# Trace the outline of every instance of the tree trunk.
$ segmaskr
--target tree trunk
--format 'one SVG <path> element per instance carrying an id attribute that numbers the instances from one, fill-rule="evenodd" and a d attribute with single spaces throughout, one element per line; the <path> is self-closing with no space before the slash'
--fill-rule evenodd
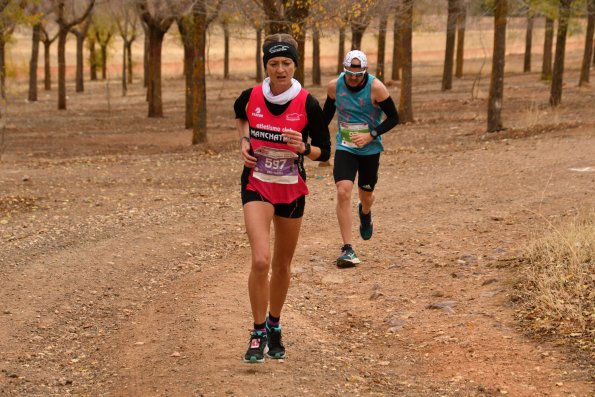
<path id="1" fill-rule="evenodd" d="M 148 95 L 149 73 L 149 56 L 150 50 L 149 35 L 149 31 L 148 27 L 146 27 L 145 23 L 141 23 L 144 29 L 145 35 L 144 44 L 143 65 L 143 87 L 147 88 L 147 96 L 146 98 L 148 102 Z"/>
<path id="2" fill-rule="evenodd" d="M 264 11 L 267 18 L 267 23 L 265 26 L 265 34 L 268 35 L 278 33 L 289 33 L 289 29 L 285 26 L 285 22 L 283 17 L 278 9 L 276 0 L 262 0 L 262 6 Z"/>
<path id="3" fill-rule="evenodd" d="M 584 52 L 579 82 L 579 86 L 581 86 L 589 83 L 589 76 L 591 60 L 593 56 L 593 39 L 595 28 L 595 0 L 589 0 L 588 5 L 588 21 L 586 35 Z"/>
<path id="4" fill-rule="evenodd" d="M 100 44 L 101 52 L 101 64 L 102 76 L 102 80 L 106 80 L 107 76 L 107 43 L 102 43 Z"/>
<path id="5" fill-rule="evenodd" d="M 230 35 L 228 25 L 229 24 L 225 23 L 223 24 L 224 40 L 224 74 L 223 76 L 225 80 L 229 79 L 229 45 Z"/>
<path id="6" fill-rule="evenodd" d="M 558 106 L 561 102 L 562 94 L 563 78 L 566 42 L 569 18 L 570 16 L 570 6 L 573 0 L 560 0 L 559 7 L 558 28 L 556 40 L 556 49 L 552 77 L 552 81 L 549 101 L 551 106 Z"/>
<path id="7" fill-rule="evenodd" d="M 58 37 L 58 110 L 66 110 L 66 80 L 65 82 L 66 72 L 65 47 L 68 30 L 61 28 Z"/>
<path id="8" fill-rule="evenodd" d="M 487 132 L 496 132 L 503 129 L 501 117 L 503 94 L 504 68 L 505 64 L 506 35 L 507 9 L 507 0 L 496 0 L 494 22 L 494 38 L 492 66 L 488 104 Z"/>
<path id="9" fill-rule="evenodd" d="M 123 40 L 122 52 L 122 70 L 121 75 L 122 73 L 121 80 L 122 92 L 122 96 L 126 96 L 127 94 L 127 44 L 126 40 Z"/>
<path id="10" fill-rule="evenodd" d="M 80 34 L 75 34 L 76 40 L 76 78 L 75 76 L 76 87 L 75 92 L 84 92 L 84 88 L 83 65 L 83 52 L 85 36 L 79 33 Z"/>
<path id="11" fill-rule="evenodd" d="M 458 0 L 448 0 L 448 14 L 447 18 L 446 41 L 445 55 L 443 69 L 443 73 L 441 90 L 443 91 L 452 89 L 453 68 L 455 43 L 456 27 L 457 18 Z"/>
<path id="12" fill-rule="evenodd" d="M 37 89 L 37 74 L 39 51 L 39 47 L 41 31 L 41 25 L 42 24 L 38 23 L 33 26 L 32 37 L 32 46 L 30 62 L 29 69 L 29 87 L 28 100 L 31 102 L 35 102 L 38 100 Z"/>
<path id="13" fill-rule="evenodd" d="M 363 37 L 363 35 L 367 26 L 362 26 L 361 24 L 353 23 L 351 24 L 352 40 L 351 50 L 361 50 L 361 44 Z"/>
<path id="14" fill-rule="evenodd" d="M 192 129 L 193 123 L 193 107 L 192 84 L 194 57 L 194 50 L 192 41 L 192 37 L 183 37 L 184 46 L 184 65 L 185 87 L 185 129 Z M 189 33 L 185 33 L 186 36 Z"/>
<path id="15" fill-rule="evenodd" d="M 527 22 L 525 44 L 524 62 L 523 71 L 526 73 L 531 71 L 531 66 L 532 44 L 532 37 L 534 22 L 534 17 L 531 11 L 529 11 L 529 15 L 527 17 Z"/>
<path id="16" fill-rule="evenodd" d="M 44 88 L 47 92 L 51 90 L 51 66 L 50 49 L 52 42 L 50 41 L 45 41 L 44 44 Z"/>
<path id="17" fill-rule="evenodd" d="M 464 52 L 464 45 L 466 26 L 466 22 L 467 6 L 465 0 L 461 0 L 458 7 L 457 22 L 457 31 L 456 56 L 455 77 L 460 78 L 463 76 Z"/>
<path id="18" fill-rule="evenodd" d="M 98 77 L 97 76 L 97 56 L 95 44 L 95 39 L 89 39 L 89 52 L 90 80 L 93 81 L 97 81 Z"/>
<path id="19" fill-rule="evenodd" d="M 313 85 L 317 86 L 321 86 L 321 76 L 320 53 L 320 34 L 318 28 L 314 27 L 313 30 L 312 40 L 313 44 L 312 57 L 312 79 Z"/>
<path id="20" fill-rule="evenodd" d="M 346 30 L 345 26 L 341 26 L 339 29 L 339 35 L 338 52 L 337 73 L 340 74 L 343 70 L 344 67 L 343 62 L 345 54 L 345 48 Z"/>
<path id="21" fill-rule="evenodd" d="M 163 38 L 165 33 L 158 29 L 149 27 L 149 59 L 148 82 L 147 90 L 148 92 L 148 117 L 163 117 L 162 95 L 161 76 L 161 59 Z"/>
<path id="22" fill-rule="evenodd" d="M 553 43 L 554 21 L 553 19 L 546 17 L 545 22 L 545 26 L 544 45 L 543 54 L 542 67 L 541 80 L 547 80 L 551 79 L 552 69 L 552 47 Z"/>
<path id="23" fill-rule="evenodd" d="M 127 60 L 128 74 L 127 72 L 128 83 L 131 84 L 133 83 L 133 71 L 132 50 L 132 41 L 127 41 L 126 44 L 126 52 Z"/>
<path id="24" fill-rule="evenodd" d="M 262 56 L 261 52 L 262 42 L 262 36 L 263 28 L 256 28 L 256 49 L 255 53 L 256 75 L 256 81 L 259 82 L 263 81 L 263 73 Z"/>
<path id="25" fill-rule="evenodd" d="M 401 57 L 401 47 L 400 28 L 399 23 L 401 19 L 399 15 L 400 11 L 399 5 L 399 1 L 396 1 L 397 6 L 395 8 L 393 27 L 393 40 L 392 63 L 392 72 L 391 79 L 396 81 L 400 79 Z"/>
<path id="26" fill-rule="evenodd" d="M 206 48 L 206 7 L 203 2 L 199 2 L 201 6 L 193 12 L 193 20 L 194 32 L 193 36 L 194 58 L 192 73 L 193 118 L 193 129 L 192 144 L 207 143 L 207 110 L 206 79 L 206 62 L 205 58 Z"/>
<path id="27" fill-rule="evenodd" d="M 6 99 L 6 84 L 5 86 L 6 80 L 6 41 L 5 43 L 6 38 L 2 35 L 0 38 L 0 95 L 2 99 Z"/>
<path id="28" fill-rule="evenodd" d="M 306 31 L 305 26 L 299 26 L 300 32 L 294 36 L 298 44 L 298 56 L 299 64 L 297 69 L 295 73 L 295 77 L 303 86 L 305 83 L 305 57 L 306 35 Z"/>
<path id="29" fill-rule="evenodd" d="M 379 26 L 378 47 L 377 68 L 376 73 L 376 77 L 381 81 L 385 81 L 385 59 L 386 39 L 386 35 L 388 19 L 388 13 L 382 13 L 380 20 Z"/>
<path id="30" fill-rule="evenodd" d="M 402 70 L 401 89 L 399 107 L 399 114 L 401 122 L 405 123 L 413 121 L 412 99 L 412 42 L 413 20 L 413 0 L 402 0 L 403 9 L 400 24 L 400 30 L 402 58 L 401 60 Z"/>

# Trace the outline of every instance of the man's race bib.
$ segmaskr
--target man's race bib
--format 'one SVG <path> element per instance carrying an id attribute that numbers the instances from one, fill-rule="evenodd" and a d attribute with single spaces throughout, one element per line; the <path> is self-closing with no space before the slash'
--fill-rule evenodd
<path id="1" fill-rule="evenodd" d="M 267 147 L 261 146 L 254 152 L 257 162 L 254 168 L 253 176 L 258 179 L 264 182 L 283 184 L 294 184 L 298 183 L 298 166 L 296 161 L 298 155 L 288 150 Z"/>
<path id="2" fill-rule="evenodd" d="M 369 133 L 368 123 L 354 123 L 340 122 L 339 127 L 341 135 L 341 144 L 346 147 L 357 148 L 358 146 L 351 141 L 351 135 L 357 133 Z"/>

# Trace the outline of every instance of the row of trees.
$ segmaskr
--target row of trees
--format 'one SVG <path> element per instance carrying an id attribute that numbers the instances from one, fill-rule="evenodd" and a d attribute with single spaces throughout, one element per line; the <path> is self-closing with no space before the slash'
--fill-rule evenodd
<path id="1" fill-rule="evenodd" d="M 229 77 L 229 25 L 235 23 L 248 24 L 254 28 L 256 37 L 255 60 L 257 81 L 262 81 L 261 47 L 263 34 L 283 32 L 292 34 L 299 42 L 300 62 L 296 77 L 303 82 L 306 32 L 311 32 L 313 47 L 312 79 L 314 84 L 320 84 L 320 30 L 334 27 L 338 32 L 337 71 L 341 71 L 341 62 L 345 52 L 346 30 L 351 30 L 351 49 L 361 48 L 362 37 L 374 19 L 378 20 L 378 56 L 375 73 L 380 79 L 386 79 L 385 51 L 388 19 L 393 14 L 392 80 L 400 80 L 399 112 L 404 122 L 413 121 L 412 92 L 412 37 L 416 12 L 447 11 L 445 56 L 441 89 L 445 91 L 452 89 L 453 77 L 463 77 L 463 52 L 467 14 L 494 15 L 494 40 L 488 109 L 488 131 L 502 130 L 501 112 L 503 101 L 506 25 L 508 15 L 520 15 L 527 18 L 525 71 L 531 71 L 532 21 L 540 17 L 545 19 L 546 30 L 541 78 L 551 81 L 550 105 L 557 106 L 561 101 L 565 46 L 570 15 L 586 15 L 588 19 L 580 84 L 588 83 L 591 63 L 595 63 L 593 44 L 595 0 L 447 0 L 436 2 L 424 0 L 337 0 L 331 7 L 323 0 L 138 0 L 0 0 L 0 69 L 4 88 L 4 45 L 18 23 L 32 25 L 32 52 L 30 66 L 29 101 L 37 100 L 37 69 L 39 46 L 43 42 L 45 70 L 44 88 L 51 89 L 49 50 L 54 40 L 58 39 L 58 110 L 66 109 L 65 43 L 70 33 L 76 38 L 76 91 L 83 91 L 83 52 L 85 42 L 89 52 L 92 79 L 96 78 L 97 65 L 101 67 L 105 79 L 108 44 L 117 32 L 123 40 L 122 89 L 124 96 L 128 85 L 132 80 L 132 43 L 144 33 L 144 81 L 147 91 L 148 117 L 163 117 L 161 74 L 161 55 L 163 40 L 173 24 L 177 24 L 184 50 L 184 72 L 186 84 L 186 128 L 193 128 L 193 144 L 206 142 L 206 39 L 209 26 L 215 21 L 221 24 L 224 35 L 225 53 L 224 77 Z M 555 19 L 558 23 L 555 57 L 551 55 Z M 96 44 L 101 48 L 99 56 L 95 50 Z"/>

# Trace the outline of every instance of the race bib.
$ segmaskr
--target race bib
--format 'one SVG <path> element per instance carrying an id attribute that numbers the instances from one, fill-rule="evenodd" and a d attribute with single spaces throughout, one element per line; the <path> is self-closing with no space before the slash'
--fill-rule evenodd
<path id="1" fill-rule="evenodd" d="M 368 123 L 353 123 L 341 122 L 339 125 L 341 136 L 341 144 L 346 147 L 357 148 L 357 145 L 351 141 L 351 135 L 357 133 L 369 133 Z"/>
<path id="2" fill-rule="evenodd" d="M 294 184 L 298 183 L 298 166 L 296 160 L 298 155 L 288 150 L 272 148 L 262 146 L 255 150 L 254 154 L 257 159 L 253 174 L 255 178 L 264 182 L 283 184 Z"/>

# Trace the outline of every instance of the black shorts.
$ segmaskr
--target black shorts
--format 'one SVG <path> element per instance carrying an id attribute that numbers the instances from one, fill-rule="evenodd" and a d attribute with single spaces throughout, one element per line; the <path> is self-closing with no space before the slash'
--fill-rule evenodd
<path id="1" fill-rule="evenodd" d="M 274 215 L 285 218 L 299 218 L 303 217 L 305 206 L 305 196 L 302 195 L 292 202 L 290 203 L 284 203 L 272 204 L 274 208 Z M 256 201 L 261 201 L 270 203 L 271 202 L 257 192 L 247 189 L 243 184 L 241 194 L 242 202 L 242 206 L 249 202 Z"/>
<path id="2" fill-rule="evenodd" d="M 380 153 L 369 155 L 357 155 L 344 150 L 335 150 L 333 174 L 335 182 L 346 180 L 355 181 L 356 173 L 358 176 L 358 187 L 365 191 L 373 192 L 378 179 L 378 174 L 380 157 Z"/>

